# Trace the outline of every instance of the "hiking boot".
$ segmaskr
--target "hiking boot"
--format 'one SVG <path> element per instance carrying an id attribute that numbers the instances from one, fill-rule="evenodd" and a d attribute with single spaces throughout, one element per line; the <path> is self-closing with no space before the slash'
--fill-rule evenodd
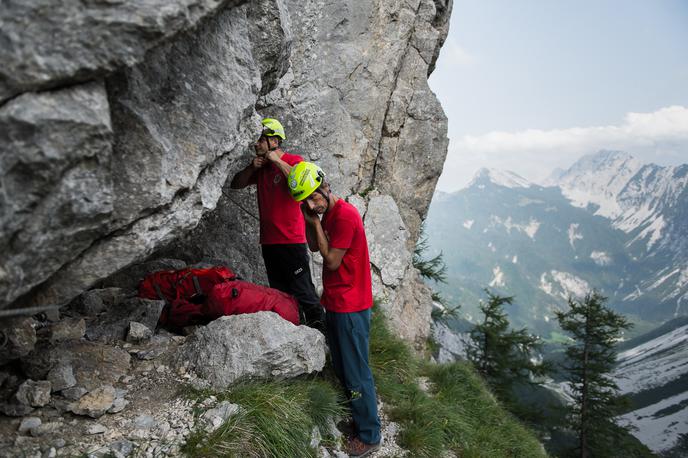
<path id="1" fill-rule="evenodd" d="M 380 443 L 376 444 L 368 444 L 364 443 L 356 437 L 349 441 L 347 448 L 347 453 L 348 451 L 350 457 L 363 457 L 367 456 L 376 451 L 380 448 Z"/>

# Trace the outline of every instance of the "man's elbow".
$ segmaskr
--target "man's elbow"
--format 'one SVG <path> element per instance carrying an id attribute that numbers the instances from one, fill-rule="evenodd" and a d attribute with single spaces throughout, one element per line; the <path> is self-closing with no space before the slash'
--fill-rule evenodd
<path id="1" fill-rule="evenodd" d="M 250 184 L 251 186 L 250 179 L 251 178 L 247 178 L 240 173 L 236 175 L 235 176 L 230 183 L 230 188 L 233 189 L 242 189 L 248 187 Z"/>
<path id="2" fill-rule="evenodd" d="M 341 259 L 337 260 L 329 260 L 325 262 L 325 266 L 328 270 L 333 271 L 335 271 L 340 267 L 341 263 Z"/>
<path id="3" fill-rule="evenodd" d="M 230 188 L 233 189 L 240 189 L 244 187 L 240 181 L 237 176 L 235 176 L 230 183 Z"/>

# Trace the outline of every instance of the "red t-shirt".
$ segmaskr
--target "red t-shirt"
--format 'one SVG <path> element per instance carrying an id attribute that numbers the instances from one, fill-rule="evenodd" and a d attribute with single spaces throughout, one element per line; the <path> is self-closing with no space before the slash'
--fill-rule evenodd
<path id="1" fill-rule="evenodd" d="M 323 216 L 321 224 L 326 234 L 329 238 L 329 246 L 332 248 L 347 249 L 338 270 L 332 271 L 324 267 L 322 276 L 324 290 L 321 299 L 322 304 L 329 312 L 358 312 L 372 307 L 373 303 L 371 275 L 368 246 L 362 220 L 356 208 L 340 198 L 334 206 Z"/>
<path id="2" fill-rule="evenodd" d="M 271 162 L 269 162 L 252 175 L 251 182 L 257 185 L 257 194 L 260 219 L 260 243 L 264 245 L 273 244 L 290 244 L 305 243 L 305 222 L 298 202 L 294 201 L 289 192 L 285 177 L 278 167 Z M 291 166 L 303 161 L 301 156 L 284 153 L 280 159 Z"/>

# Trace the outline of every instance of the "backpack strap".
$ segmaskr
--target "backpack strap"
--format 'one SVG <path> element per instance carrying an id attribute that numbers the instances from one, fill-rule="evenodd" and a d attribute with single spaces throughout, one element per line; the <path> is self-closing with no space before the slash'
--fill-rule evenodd
<path id="1" fill-rule="evenodd" d="M 153 286 L 159 299 L 164 301 L 167 306 L 169 303 L 165 296 L 163 295 L 161 290 L 158 284 L 157 283 L 153 283 Z"/>
<path id="2" fill-rule="evenodd" d="M 203 295 L 203 292 L 200 286 L 199 280 L 198 280 L 197 276 L 194 275 L 193 274 L 192 279 L 196 293 L 196 295 L 200 296 Z"/>
<path id="3" fill-rule="evenodd" d="M 165 305 L 163 309 L 162 314 L 163 312 L 166 316 L 165 322 L 168 323 L 170 318 L 171 309 L 171 305 L 165 296 L 163 295 L 161 290 L 158 284 L 154 283 L 153 285 L 156 292 L 156 293 L 160 299 L 164 301 Z"/>

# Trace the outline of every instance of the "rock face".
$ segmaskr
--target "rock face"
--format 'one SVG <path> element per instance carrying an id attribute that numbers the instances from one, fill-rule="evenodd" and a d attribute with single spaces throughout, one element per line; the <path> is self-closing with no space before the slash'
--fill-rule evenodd
<path id="1" fill-rule="evenodd" d="M 371 264 L 379 271 L 382 282 L 387 286 L 399 286 L 410 263 L 411 256 L 407 248 L 409 233 L 400 215 L 399 210 L 393 198 L 387 195 L 370 198 L 365 217 L 365 228 L 369 244 Z"/>
<path id="2" fill-rule="evenodd" d="M 471 344 L 470 333 L 457 333 L 444 323 L 435 321 L 432 325 L 432 336 L 438 347 L 436 358 L 438 363 L 449 363 L 463 359 L 467 359 L 467 352 Z"/>
<path id="3" fill-rule="evenodd" d="M 75 81 L 83 81 L 126 64 L 131 64 L 143 58 L 145 51 L 166 37 L 190 26 L 225 2 L 217 0 L 166 0 L 115 2 L 89 2 L 85 4 L 78 0 L 61 1 L 57 9 L 55 2 L 48 0 L 11 0 L 4 2 L 0 17 L 3 46 L 0 52 L 0 59 L 7 64 L 0 73 L 0 101 L 19 92 L 50 87 Z"/>
<path id="4" fill-rule="evenodd" d="M 0 108 L 0 174 L 3 190 L 8 196 L 2 202 L 0 242 L 2 248 L 2 271 L 0 275 L 0 299 L 6 302 L 24 293 L 47 278 L 73 257 L 85 249 L 97 238 L 107 233 L 108 216 L 112 213 L 112 178 L 108 172 L 110 166 L 112 146 L 112 131 L 106 91 L 102 81 L 45 93 L 28 93 L 17 97 Z"/>
<path id="5" fill-rule="evenodd" d="M 271 312 L 257 313 L 222 317 L 199 329 L 182 348 L 177 361 L 180 367 L 188 368 L 210 383 L 213 388 L 223 389 L 238 380 L 256 378 L 289 378 L 322 370 L 325 363 L 325 338 L 320 332 L 305 326 L 296 326 Z"/>
<path id="6" fill-rule="evenodd" d="M 447 32 L 451 0 L 340 0 L 333 2 L 282 0 L 194 0 L 107 2 L 65 1 L 56 9 L 51 0 L 7 1 L 0 12 L 0 61 L 0 196 L 0 308 L 12 306 L 65 304 L 91 287 L 126 286 L 105 281 L 109 278 L 127 278 L 126 270 L 162 254 L 191 263 L 210 258 L 228 263 L 247 280 L 266 281 L 259 254 L 256 204 L 253 190 L 229 191 L 226 180 L 248 163 L 252 154 L 249 144 L 258 136 L 260 116 L 279 117 L 287 129 L 285 149 L 320 163 L 337 194 L 351 198 L 371 215 L 370 227 L 379 227 L 379 217 L 405 228 L 389 240 L 376 232 L 371 250 L 376 256 L 374 275 L 389 310 L 410 311 L 429 322 L 429 294 L 405 294 L 406 281 L 417 282 L 409 260 L 446 154 L 446 117 L 426 83 Z M 82 306 L 98 308 L 101 301 L 87 300 Z"/>

